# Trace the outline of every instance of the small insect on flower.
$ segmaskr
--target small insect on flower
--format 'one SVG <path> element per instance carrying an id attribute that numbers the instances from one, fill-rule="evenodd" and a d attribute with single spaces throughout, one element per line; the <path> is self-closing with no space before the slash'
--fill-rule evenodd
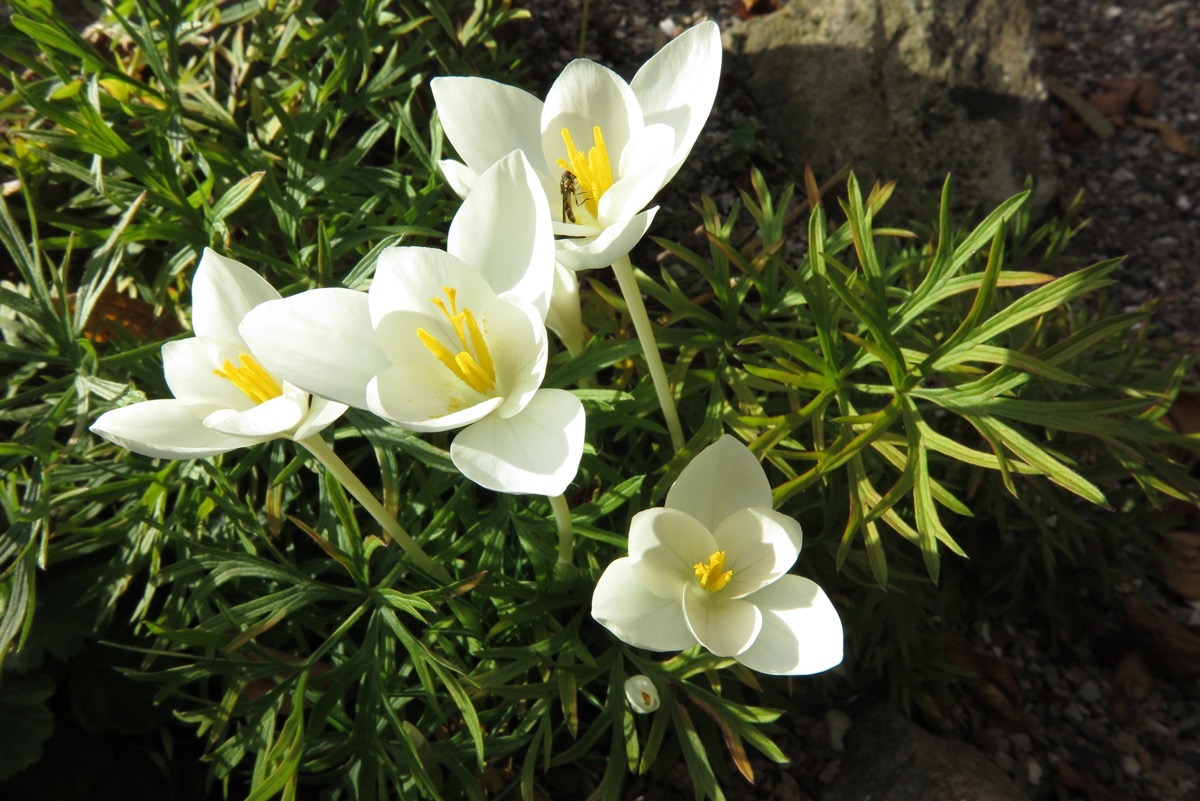
<path id="1" fill-rule="evenodd" d="M 562 222 L 577 223 L 574 211 L 574 206 L 582 203 L 580 186 L 577 176 L 572 172 L 567 170 L 562 173 L 560 180 L 560 190 L 562 202 Z"/>

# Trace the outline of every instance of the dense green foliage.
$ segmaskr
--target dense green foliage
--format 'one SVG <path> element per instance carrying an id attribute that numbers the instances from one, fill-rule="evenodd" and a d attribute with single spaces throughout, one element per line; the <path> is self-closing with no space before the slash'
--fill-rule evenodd
<path id="1" fill-rule="evenodd" d="M 0 236 L 11 263 L 0 291 L 4 396 L 0 401 L 0 661 L 0 722 L 17 721 L 28 736 L 10 747 L 0 724 L 0 780 L 36 762 L 52 729 L 52 693 L 93 733 L 177 730 L 180 721 L 200 737 L 211 781 L 214 798 L 550 798 L 564 771 L 605 799 L 616 799 L 627 771 L 646 772 L 686 759 L 699 796 L 720 798 L 734 767 L 748 771 L 746 747 L 784 761 L 769 735 L 785 688 L 697 649 L 665 660 L 616 641 L 587 614 L 596 576 L 624 550 L 631 515 L 658 503 L 695 452 L 730 431 L 765 459 L 779 509 L 801 520 L 807 536 L 798 571 L 819 581 L 842 612 L 848 639 L 846 666 L 801 693 L 887 686 L 898 701 L 911 704 L 954 678 L 942 635 L 977 620 L 987 591 L 1066 616 L 1076 586 L 1104 588 L 1109 564 L 1135 553 L 1148 534 L 1119 521 L 1150 497 L 1196 498 L 1198 487 L 1184 467 L 1197 445 L 1160 424 L 1185 376 L 1186 359 L 1144 338 L 1146 314 L 1097 312 L 1113 261 L 1057 277 L 1072 230 L 1070 220 L 1034 229 L 1018 195 L 974 226 L 950 220 L 947 189 L 938 218 L 912 232 L 878 224 L 891 188 L 848 185 L 840 205 L 809 182 L 806 202 L 771 194 L 756 171 L 753 194 L 726 215 L 703 200 L 704 241 L 655 240 L 668 257 L 654 274 L 640 273 L 690 442 L 673 454 L 612 276 L 587 274 L 585 321 L 593 334 L 580 355 L 553 354 L 546 385 L 574 389 L 588 410 L 588 448 L 569 498 L 577 537 L 578 576 L 554 576 L 556 527 L 545 499 L 494 495 L 462 480 L 447 457 L 445 435 L 417 436 L 353 411 L 337 425 L 332 445 L 456 581 L 446 587 L 418 573 L 333 482 L 286 440 L 197 462 L 157 462 L 123 452 L 86 431 L 99 412 L 134 399 L 167 395 L 157 355 L 163 340 L 183 330 L 188 279 L 205 245 L 258 268 L 286 294 L 314 286 L 363 287 L 383 246 L 440 241 L 457 202 L 435 172 L 443 144 L 426 85 L 435 74 L 511 74 L 518 57 L 492 34 L 519 14 L 489 0 L 244 0 L 232 3 L 123 0 L 98 28 L 79 34 L 44 0 L 11 0 L 15 16 L 0 32 L 13 86 L 0 98 L 4 181 Z M 667 691 L 654 718 L 636 718 L 625 703 L 623 680 L 643 672 Z M 981 581 L 964 558 L 980 552 L 1001 559 Z M 1074 571 L 1073 590 L 1057 595 L 1062 572 Z M 100 708 L 113 692 L 129 700 L 120 708 Z M 43 797 L 77 797 L 65 782 Z"/>

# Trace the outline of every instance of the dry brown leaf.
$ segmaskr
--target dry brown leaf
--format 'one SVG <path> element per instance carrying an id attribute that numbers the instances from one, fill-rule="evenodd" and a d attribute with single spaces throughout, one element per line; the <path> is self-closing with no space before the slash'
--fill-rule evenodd
<path id="1" fill-rule="evenodd" d="M 1056 773 L 1060 783 L 1070 789 L 1083 791 L 1089 801 L 1129 801 L 1128 797 L 1116 791 L 1110 789 L 1092 775 L 1077 768 L 1065 760 L 1059 759 L 1055 764 Z"/>
<path id="2" fill-rule="evenodd" d="M 1180 392 L 1168 412 L 1165 419 L 1168 425 L 1176 431 L 1183 434 L 1191 434 L 1200 432 L 1200 396 L 1187 392 Z"/>
<path id="3" fill-rule="evenodd" d="M 166 316 L 156 317 L 154 306 L 142 300 L 128 297 L 110 286 L 102 292 L 93 307 L 84 330 L 84 335 L 91 341 L 98 344 L 117 338 L 126 338 L 141 342 L 150 339 L 152 334 L 157 337 L 169 337 L 183 331 L 175 318 Z M 68 295 L 68 307 L 74 312 L 75 302 L 75 293 Z"/>
<path id="4" fill-rule="evenodd" d="M 964 670 L 977 676 L 980 680 L 971 684 L 969 688 L 979 701 L 1017 728 L 1024 731 L 1029 727 L 1021 710 L 1022 700 L 1019 686 L 1007 664 L 999 658 L 984 652 L 965 642 L 960 642 L 951 646 L 949 655 L 956 665 Z"/>
<path id="5" fill-rule="evenodd" d="M 1120 722 L 1129 722 L 1133 716 L 1133 708 L 1146 697 L 1153 685 L 1154 679 L 1140 650 L 1134 649 L 1125 652 L 1118 661 L 1113 680 L 1109 701 L 1112 713 Z"/>
<path id="6" fill-rule="evenodd" d="M 1200 533 L 1179 530 L 1168 532 L 1163 538 L 1164 574 L 1165 581 L 1172 591 L 1189 600 L 1200 600 Z"/>
<path id="7" fill-rule="evenodd" d="M 1056 50 L 1065 49 L 1069 43 L 1067 36 L 1062 31 L 1050 31 L 1038 34 L 1038 44 L 1044 48 Z"/>
<path id="8" fill-rule="evenodd" d="M 1089 129 L 1086 124 L 1071 108 L 1063 108 L 1059 121 L 1060 134 L 1066 141 L 1073 142 L 1079 141 Z"/>
<path id="9" fill-rule="evenodd" d="M 1123 600 L 1126 623 L 1134 642 L 1139 643 L 1150 667 L 1172 676 L 1189 677 L 1200 675 L 1200 636 L 1168 615 L 1150 610 L 1139 599 L 1127 595 Z"/>
<path id="10" fill-rule="evenodd" d="M 1140 85 L 1134 97 L 1134 108 L 1142 114 L 1148 114 L 1152 113 L 1157 103 L 1161 91 L 1158 82 L 1144 80 L 1140 82 Z"/>
<path id="11" fill-rule="evenodd" d="M 761 16 L 779 10 L 781 6 L 780 0 L 735 0 L 731 4 L 731 14 L 743 20 L 756 16 Z"/>
<path id="12" fill-rule="evenodd" d="M 1167 122 L 1153 118 L 1135 115 L 1130 118 L 1133 123 L 1145 129 L 1158 131 L 1165 146 L 1172 152 L 1183 155 L 1194 156 L 1198 154 L 1192 149 L 1183 135 Z"/>
<path id="13" fill-rule="evenodd" d="M 1082 95 L 1077 91 L 1068 86 L 1047 79 L 1044 83 L 1047 91 L 1074 113 L 1102 139 L 1108 139 L 1116 134 L 1112 124 Z M 1066 114 L 1064 110 L 1064 119 Z"/>
<path id="14" fill-rule="evenodd" d="M 1123 116 L 1129 111 L 1132 105 L 1135 88 L 1130 88 L 1126 90 L 1093 93 L 1086 96 L 1089 103 L 1107 118 L 1115 122 L 1114 118 Z"/>

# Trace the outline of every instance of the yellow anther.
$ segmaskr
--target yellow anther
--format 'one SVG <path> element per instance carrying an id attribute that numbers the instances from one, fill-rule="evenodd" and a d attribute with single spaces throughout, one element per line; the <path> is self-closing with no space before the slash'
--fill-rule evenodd
<path id="1" fill-rule="evenodd" d="M 485 338 L 472 312 L 468 309 L 458 310 L 455 287 L 442 287 L 448 303 L 439 298 L 434 298 L 430 301 L 442 312 L 454 330 L 457 342 L 448 347 L 435 336 L 424 329 L 418 329 L 417 334 L 422 343 L 461 381 L 480 394 L 489 394 L 496 386 L 495 367 Z"/>
<path id="2" fill-rule="evenodd" d="M 241 367 L 236 367 L 229 359 L 225 360 L 221 368 L 213 371 L 215 375 L 227 379 L 244 394 L 257 404 L 281 396 L 283 392 L 281 385 L 249 354 L 243 353 L 238 356 Z"/>
<path id="3" fill-rule="evenodd" d="M 708 592 L 716 592 L 724 588 L 732 578 L 733 570 L 724 570 L 726 551 L 717 551 L 710 555 L 708 562 L 698 562 L 693 567 L 695 574 L 699 580 L 700 586 Z"/>
<path id="4" fill-rule="evenodd" d="M 584 199 L 584 205 L 594 218 L 597 214 L 599 198 L 613 185 L 612 167 L 605 142 L 599 126 L 593 126 L 594 146 L 588 150 L 586 154 L 577 149 L 569 130 L 565 127 L 560 131 L 566 148 L 567 159 L 557 159 L 558 166 L 574 175 Z"/>

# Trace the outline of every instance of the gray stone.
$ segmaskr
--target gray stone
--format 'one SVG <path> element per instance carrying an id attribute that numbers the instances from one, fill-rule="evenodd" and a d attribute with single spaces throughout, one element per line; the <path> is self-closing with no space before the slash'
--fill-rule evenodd
<path id="1" fill-rule="evenodd" d="M 1050 129 L 1042 103 L 1044 92 L 1036 65 L 1031 15 L 1025 0 L 794 0 L 778 12 L 739 23 L 728 35 L 736 69 L 759 106 L 770 133 L 779 139 L 796 173 L 811 163 L 821 180 L 850 163 L 863 183 L 878 179 L 899 181 L 894 205 L 907 214 L 923 210 L 931 192 L 935 198 L 948 171 L 954 174 L 956 205 L 990 207 L 1023 189 L 1028 174 L 1037 180 L 1036 207 L 1055 195 L 1054 168 L 1049 148 Z"/>
<path id="2" fill-rule="evenodd" d="M 905 718 L 884 710 L 876 711 L 858 718 L 849 733 L 838 779 L 820 791 L 819 801 L 1026 801 L 1026 797 L 1006 775 L 980 752 L 964 742 L 933 735 Z"/>

